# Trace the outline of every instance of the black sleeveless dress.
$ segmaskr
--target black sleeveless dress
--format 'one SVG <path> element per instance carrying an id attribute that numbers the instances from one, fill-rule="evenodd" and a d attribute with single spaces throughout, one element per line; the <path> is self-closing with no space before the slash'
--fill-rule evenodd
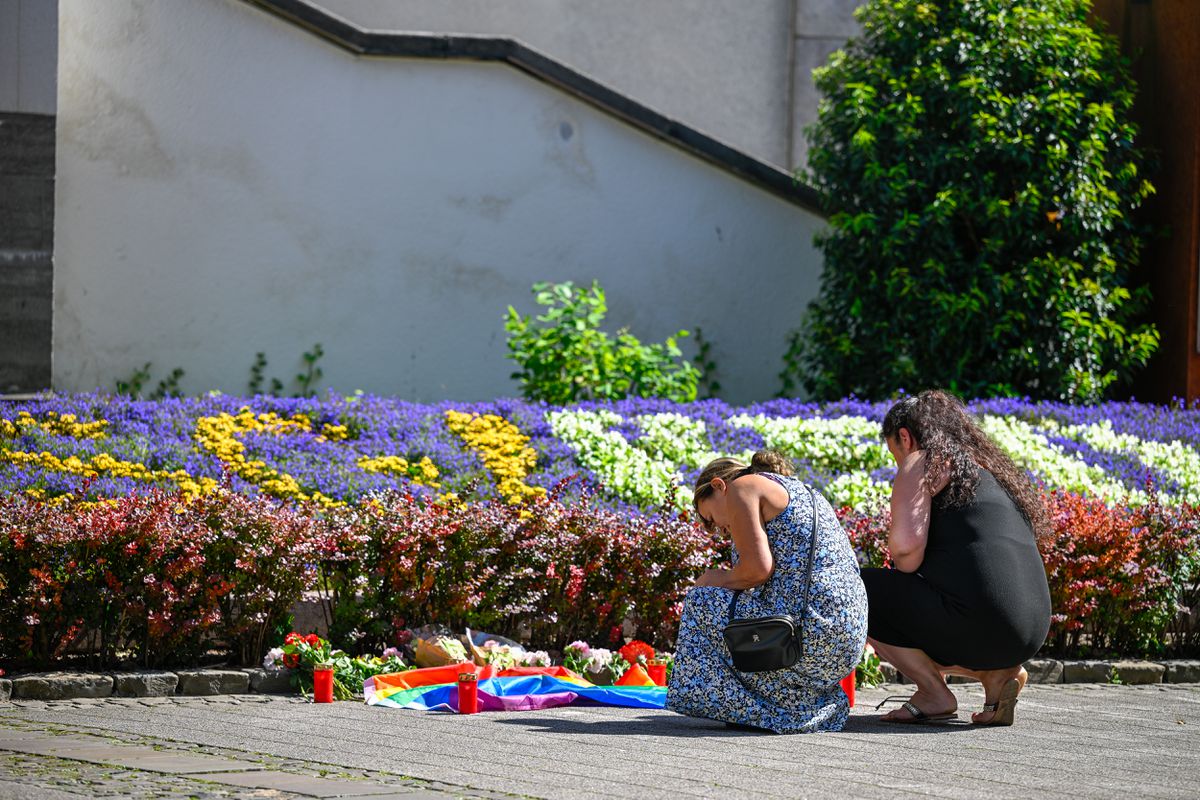
<path id="1" fill-rule="evenodd" d="M 956 665 L 978 670 L 1010 668 L 1032 657 L 1044 643 L 1050 626 L 1051 604 L 1044 566 L 1031 528 L 1012 499 L 989 471 L 981 470 L 975 498 L 964 507 L 932 510 L 924 561 L 914 574 L 892 569 L 864 568 L 861 573 L 869 601 L 868 636 L 885 644 L 920 649 L 942 666 Z"/>

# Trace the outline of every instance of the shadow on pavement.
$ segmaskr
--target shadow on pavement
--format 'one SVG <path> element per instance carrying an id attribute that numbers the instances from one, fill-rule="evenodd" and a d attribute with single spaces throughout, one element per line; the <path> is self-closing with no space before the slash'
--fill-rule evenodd
<path id="1" fill-rule="evenodd" d="M 535 716 L 526 713 L 497 719 L 496 724 L 520 727 L 528 731 L 561 734 L 615 735 L 623 736 L 640 735 L 659 737 L 694 738 L 735 738 L 777 735 L 769 731 L 757 731 L 727 728 L 723 722 L 689 717 L 665 718 L 660 715 L 618 720 L 608 719 L 587 720 L 556 717 Z M 843 731 L 847 733 L 893 735 L 898 734 L 938 734 L 961 733 L 980 729 L 968 721 L 921 724 L 901 724 L 880 722 L 876 717 L 851 717 Z"/>

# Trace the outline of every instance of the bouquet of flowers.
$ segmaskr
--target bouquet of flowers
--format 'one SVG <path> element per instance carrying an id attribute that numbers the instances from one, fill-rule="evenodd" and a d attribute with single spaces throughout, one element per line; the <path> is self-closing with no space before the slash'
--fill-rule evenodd
<path id="1" fill-rule="evenodd" d="M 645 642 L 638 640 L 633 640 L 619 649 L 618 652 L 625 661 L 630 665 L 638 665 L 645 667 L 656 655 L 654 648 Z"/>
<path id="2" fill-rule="evenodd" d="M 459 639 L 448 636 L 439 636 L 431 638 L 417 638 L 413 659 L 418 667 L 433 667 L 459 663 L 472 660 L 468 655 L 466 648 Z"/>
<path id="3" fill-rule="evenodd" d="M 400 671 L 408 669 L 396 648 L 387 648 L 381 656 L 358 657 L 352 658 L 342 650 L 334 649 L 329 642 L 315 634 L 302 635 L 292 631 L 285 638 L 283 646 L 275 648 L 268 652 L 263 662 L 265 668 L 284 667 L 292 670 L 292 682 L 306 697 L 312 692 L 314 668 L 327 666 L 333 669 L 333 684 L 334 698 L 338 700 L 354 699 L 360 694 L 363 680 L 374 675 Z"/>
<path id="4" fill-rule="evenodd" d="M 586 678 L 597 685 L 613 685 L 627 671 L 630 665 L 627 659 L 620 654 L 603 648 L 593 648 L 585 641 L 577 641 L 570 644 L 564 649 L 563 664 L 566 668 Z"/>
<path id="5" fill-rule="evenodd" d="M 517 666 L 541 666 L 548 667 L 552 665 L 552 660 L 546 651 L 528 651 L 520 645 L 486 638 L 481 644 L 470 643 L 469 647 L 475 663 L 481 666 L 490 665 L 499 670 L 508 669 Z"/>

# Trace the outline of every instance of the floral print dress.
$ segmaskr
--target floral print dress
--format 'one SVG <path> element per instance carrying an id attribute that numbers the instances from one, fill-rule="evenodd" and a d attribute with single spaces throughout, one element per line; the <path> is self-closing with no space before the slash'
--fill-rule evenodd
<path id="1" fill-rule="evenodd" d="M 797 478 L 759 472 L 782 485 L 790 495 L 789 505 L 765 527 L 775 564 L 774 574 L 765 584 L 742 592 L 735 614 L 740 618 L 786 614 L 801 618 L 804 583 L 814 515 L 813 495 L 820 521 L 807 614 L 803 620 L 804 650 L 801 660 L 788 670 L 740 674 L 745 686 L 736 676 L 721 632 L 728 621 L 732 590 L 716 587 L 695 587 L 687 593 L 676 648 L 676 660 L 668 689 L 666 707 L 681 714 L 758 727 L 781 734 L 841 730 L 849 715 L 849 703 L 838 682 L 855 668 L 863 652 L 867 629 L 867 600 L 854 551 L 830 504 L 819 494 L 812 495 Z"/>

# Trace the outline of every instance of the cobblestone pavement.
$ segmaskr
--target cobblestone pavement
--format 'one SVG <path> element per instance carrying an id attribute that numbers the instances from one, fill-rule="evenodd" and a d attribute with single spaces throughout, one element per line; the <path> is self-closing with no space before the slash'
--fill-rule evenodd
<path id="1" fill-rule="evenodd" d="M 772 736 L 730 730 L 716 723 L 655 711 L 601 707 L 461 716 L 375 708 L 357 702 L 315 706 L 297 699 L 249 695 L 208 697 L 83 700 L 0 704 L 0 798 L 137 797 L 141 798 L 472 797 L 596 798 L 713 797 L 1180 798 L 1197 796 L 1200 770 L 1200 685 L 1115 686 L 1078 684 L 1027 687 L 1013 728 L 977 728 L 966 723 L 983 700 L 978 686 L 955 685 L 963 722 L 949 725 L 901 726 L 881 723 L 872 706 L 888 694 L 906 693 L 912 687 L 894 686 L 862 692 L 849 724 L 841 733 L 810 736 Z"/>

